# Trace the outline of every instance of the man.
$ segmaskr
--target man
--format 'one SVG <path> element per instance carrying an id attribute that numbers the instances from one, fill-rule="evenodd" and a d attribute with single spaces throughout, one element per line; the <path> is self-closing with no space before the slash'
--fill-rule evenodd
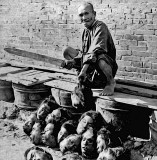
<path id="1" fill-rule="evenodd" d="M 96 159 L 98 155 L 96 147 L 97 147 L 96 144 L 96 131 L 91 127 L 90 127 L 82 134 L 81 147 L 81 151 L 83 158 L 88 159 Z"/>
<path id="2" fill-rule="evenodd" d="M 82 55 L 80 59 L 78 56 L 78 50 L 76 50 L 70 47 L 67 47 L 64 51 L 63 53 L 64 57 L 68 60 L 65 60 L 65 68 L 69 69 L 74 68 L 78 69 L 80 71 L 78 77 L 80 79 L 84 81 L 87 80 L 92 83 L 92 88 L 99 88 L 103 87 L 104 88 L 100 95 L 107 95 L 105 96 L 111 95 L 114 93 L 115 83 L 114 77 L 117 71 L 118 67 L 116 61 L 116 51 L 114 43 L 110 33 L 105 23 L 102 22 L 95 19 L 96 15 L 96 12 L 95 12 L 92 4 L 88 2 L 84 2 L 83 4 L 79 6 L 78 10 L 78 14 L 80 18 L 81 22 L 84 26 L 85 28 L 82 35 Z M 81 66 L 81 69 L 77 66 Z"/>

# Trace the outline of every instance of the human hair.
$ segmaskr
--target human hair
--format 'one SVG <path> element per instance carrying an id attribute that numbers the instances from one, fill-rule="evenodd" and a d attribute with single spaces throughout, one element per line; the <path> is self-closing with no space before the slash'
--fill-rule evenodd
<path id="1" fill-rule="evenodd" d="M 92 118 L 93 122 L 93 126 L 94 126 L 96 130 L 99 130 L 103 124 L 104 120 L 102 116 L 99 112 L 93 110 L 89 110 L 89 111 L 83 113 L 79 120 L 79 122 L 86 116 L 88 116 Z"/>
<path id="2" fill-rule="evenodd" d="M 111 133 L 108 129 L 103 126 L 102 129 L 101 127 L 99 131 L 98 129 L 97 136 L 99 136 L 99 134 L 102 138 L 103 139 L 108 143 L 109 146 L 110 142 L 110 139 Z"/>
<path id="3" fill-rule="evenodd" d="M 50 108 L 50 112 L 51 112 L 55 109 L 59 108 L 59 106 L 56 102 L 53 96 L 51 94 L 50 96 L 45 98 L 40 104 L 39 107 L 44 104 L 45 104 Z"/>
<path id="4" fill-rule="evenodd" d="M 102 139 L 104 139 L 106 141 L 107 145 L 107 147 L 115 147 L 123 145 L 122 144 L 121 140 L 120 139 L 116 134 L 114 131 L 110 131 L 110 130 L 103 126 L 102 125 L 102 129 L 101 127 L 99 131 L 98 129 L 97 136 L 101 135 Z"/>
<path id="5" fill-rule="evenodd" d="M 64 122 L 61 127 L 65 128 L 66 130 L 72 134 L 76 133 L 76 122 L 72 120 L 67 120 L 69 121 Z"/>

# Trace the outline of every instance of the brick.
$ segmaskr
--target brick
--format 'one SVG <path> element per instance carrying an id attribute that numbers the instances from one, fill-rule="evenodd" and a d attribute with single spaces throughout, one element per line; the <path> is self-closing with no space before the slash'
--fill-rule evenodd
<path id="1" fill-rule="evenodd" d="M 155 86 L 157 83 L 157 75 L 154 75 L 153 78 Z M 154 158 L 154 160 L 155 160 L 155 159 Z"/>
<path id="2" fill-rule="evenodd" d="M 138 30 L 134 31 L 135 34 L 140 35 L 154 35 L 155 33 L 155 31 L 153 30 Z"/>
<path id="3" fill-rule="evenodd" d="M 124 35 L 116 35 L 113 37 L 117 40 L 124 39 Z"/>
<path id="4" fill-rule="evenodd" d="M 155 58 L 157 58 L 157 50 L 156 50 L 152 52 L 152 56 Z"/>
<path id="5" fill-rule="evenodd" d="M 136 67 L 128 66 L 126 66 L 126 71 L 129 72 L 136 72 Z"/>
<path id="6" fill-rule="evenodd" d="M 133 51 L 147 51 L 147 47 L 141 46 L 129 46 L 129 50 L 130 49 Z"/>
<path id="7" fill-rule="evenodd" d="M 138 36 L 140 35 L 134 35 L 126 34 L 125 37 L 125 39 L 135 40 L 139 41 L 143 41 L 144 40 L 144 36 L 142 35 Z"/>
<path id="8" fill-rule="evenodd" d="M 153 80 L 153 75 L 151 74 L 145 74 L 145 79 L 147 80 L 148 79 Z"/>
<path id="9" fill-rule="evenodd" d="M 132 54 L 130 50 L 117 50 L 117 55 L 125 56 L 126 55 L 131 55 Z"/>
<path id="10" fill-rule="evenodd" d="M 153 69 L 152 71 L 154 72 L 151 74 L 156 75 L 157 75 L 157 69 Z M 153 75 L 153 77 L 154 77 L 154 76 Z M 156 80 L 157 80 L 157 79 L 156 78 Z"/>
<path id="11" fill-rule="evenodd" d="M 119 41 L 119 45 L 124 46 L 137 46 L 137 41 L 135 40 L 128 40 L 124 39 Z"/>
<path id="12" fill-rule="evenodd" d="M 130 66 L 131 65 L 131 61 L 118 60 L 117 61 L 118 66 Z"/>
<path id="13" fill-rule="evenodd" d="M 145 19 L 145 17 L 146 19 L 145 14 L 141 14 L 139 13 L 134 15 L 134 19 Z"/>
<path id="14" fill-rule="evenodd" d="M 134 67 L 142 68 L 143 67 L 143 63 L 141 62 L 137 62 L 133 61 L 132 64 L 133 68 Z"/>
<path id="15" fill-rule="evenodd" d="M 147 51 L 134 51 L 136 50 L 132 51 L 132 55 L 142 57 L 150 57 L 151 55 L 151 53 Z"/>
<path id="16" fill-rule="evenodd" d="M 146 29 L 151 30 L 157 29 L 157 24 L 147 24 L 146 27 Z"/>
<path id="17" fill-rule="evenodd" d="M 157 59 L 156 59 L 153 57 L 145 57 L 145 62 L 149 61 L 148 62 L 151 61 L 149 62 L 156 63 L 157 63 Z"/>
<path id="18" fill-rule="evenodd" d="M 127 61 L 132 61 L 136 62 L 137 61 L 141 61 L 141 58 L 137 56 L 122 56 L 122 60 Z"/>
<path id="19" fill-rule="evenodd" d="M 157 69 L 157 63 L 152 63 L 152 69 Z"/>
<path id="20" fill-rule="evenodd" d="M 157 41 L 157 36 L 155 35 L 144 35 L 144 40 L 147 41 Z"/>
<path id="21" fill-rule="evenodd" d="M 127 77 L 125 76 L 133 77 L 133 73 L 131 72 L 118 71 L 117 74 L 118 76 Z"/>
<path id="22" fill-rule="evenodd" d="M 117 50 L 128 50 L 129 48 L 128 44 L 127 46 L 125 46 L 115 45 Z"/>
<path id="23" fill-rule="evenodd" d="M 151 68 L 152 64 L 151 62 L 143 62 L 143 68 Z"/>
<path id="24" fill-rule="evenodd" d="M 157 24 L 157 18 L 153 18 L 153 24 Z"/>
<path id="25" fill-rule="evenodd" d="M 144 68 L 137 68 L 136 66 L 136 72 L 139 73 L 146 73 L 146 69 Z"/>
<path id="26" fill-rule="evenodd" d="M 157 41 L 150 41 L 152 42 L 147 42 L 149 48 L 150 47 L 156 47 L 157 45 Z"/>
<path id="27" fill-rule="evenodd" d="M 30 41 L 30 37 L 19 37 L 19 40 Z"/>
<path id="28" fill-rule="evenodd" d="M 147 46 L 147 42 L 145 41 L 138 41 L 138 46 L 142 46 L 146 47 Z"/>

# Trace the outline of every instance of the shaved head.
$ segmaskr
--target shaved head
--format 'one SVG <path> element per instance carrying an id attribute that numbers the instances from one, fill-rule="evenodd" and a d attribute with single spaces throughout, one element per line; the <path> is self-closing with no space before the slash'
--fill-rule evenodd
<path id="1" fill-rule="evenodd" d="M 77 8 L 83 7 L 87 7 L 92 11 L 94 11 L 94 9 L 93 5 L 89 2 L 84 2 Z"/>
<path id="2" fill-rule="evenodd" d="M 96 12 L 95 12 L 92 4 L 88 2 L 83 2 L 78 8 L 78 15 L 80 18 L 82 25 L 83 23 L 85 27 L 88 28 L 91 26 L 92 26 L 92 25 L 95 20 Z"/>

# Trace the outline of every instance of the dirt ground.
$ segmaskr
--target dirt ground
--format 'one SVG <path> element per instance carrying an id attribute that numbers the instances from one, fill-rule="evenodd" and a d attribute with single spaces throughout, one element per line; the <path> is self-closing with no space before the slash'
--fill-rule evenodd
<path id="1" fill-rule="evenodd" d="M 20 114 L 17 115 L 17 117 L 6 117 L 2 114 L 6 108 L 6 107 L 10 109 L 10 111 L 13 106 L 13 104 L 4 103 L 0 102 L 0 129 L 0 160 L 25 160 L 24 155 L 25 151 L 29 148 L 33 146 L 33 145 L 30 141 L 29 137 L 23 132 L 23 128 L 22 128 L 25 118 L 31 113 L 29 112 L 20 111 Z M 141 141 L 135 141 L 135 139 L 132 141 L 128 140 L 125 145 L 131 150 L 132 156 L 131 160 L 157 160 L 157 146 L 154 142 L 150 141 L 145 142 Z M 64 159 L 60 151 L 51 150 L 52 155 L 54 160 L 62 159 L 66 160 L 71 159 L 67 157 L 65 158 Z"/>

